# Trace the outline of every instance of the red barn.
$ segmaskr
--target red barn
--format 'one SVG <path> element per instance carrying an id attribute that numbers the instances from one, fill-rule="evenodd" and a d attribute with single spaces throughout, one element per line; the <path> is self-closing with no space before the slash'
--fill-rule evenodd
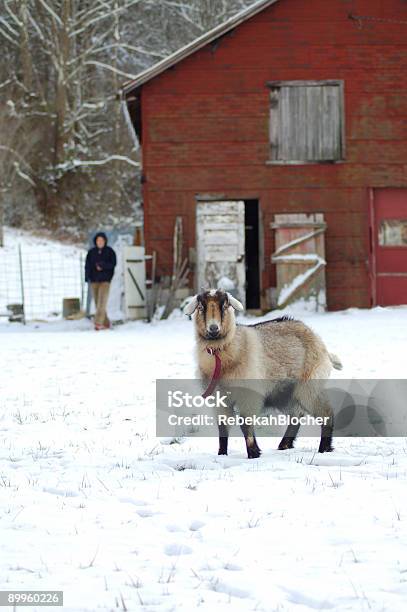
<path id="1" fill-rule="evenodd" d="M 173 227 L 177 215 L 183 218 L 185 250 L 192 265 L 191 290 L 207 283 L 230 282 L 248 308 L 268 308 L 275 303 L 275 290 L 286 273 L 278 261 L 302 271 L 324 264 L 328 309 L 407 303 L 407 0 L 262 0 L 143 73 L 122 89 L 142 150 L 142 183 L 147 251 L 157 251 L 157 272 L 164 275 L 172 272 Z"/>

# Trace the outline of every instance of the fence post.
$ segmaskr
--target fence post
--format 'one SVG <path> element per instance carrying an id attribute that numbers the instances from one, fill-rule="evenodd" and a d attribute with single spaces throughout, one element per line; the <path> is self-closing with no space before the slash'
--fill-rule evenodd
<path id="1" fill-rule="evenodd" d="M 4 206 L 3 202 L 4 200 L 3 195 L 4 191 L 2 189 L 2 195 L 0 198 L 0 247 L 4 247 Z"/>
<path id="2" fill-rule="evenodd" d="M 26 324 L 25 307 L 25 302 L 24 281 L 23 267 L 22 252 L 21 245 L 20 243 L 18 248 L 19 254 L 19 259 L 20 277 L 21 295 L 23 311 L 23 322 L 24 326 Z"/>
<path id="3" fill-rule="evenodd" d="M 80 272 L 80 277 L 81 287 L 81 310 L 83 309 L 84 303 L 84 298 L 85 286 L 83 270 L 83 255 L 81 252 L 79 256 Z"/>

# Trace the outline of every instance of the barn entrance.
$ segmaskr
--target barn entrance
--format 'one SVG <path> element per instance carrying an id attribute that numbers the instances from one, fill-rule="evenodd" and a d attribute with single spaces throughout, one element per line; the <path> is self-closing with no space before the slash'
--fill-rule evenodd
<path id="1" fill-rule="evenodd" d="M 374 304 L 385 306 L 407 304 L 407 189 L 374 189 L 373 194 L 373 200 L 371 210 L 372 244 L 372 259 Z"/>
<path id="2" fill-rule="evenodd" d="M 196 287 L 198 291 L 203 287 L 221 287 L 229 291 L 242 302 L 247 309 L 258 309 L 260 304 L 259 235 L 259 207 L 258 200 L 218 200 L 216 201 L 198 201 L 196 212 L 196 228 L 197 260 Z"/>
<path id="3" fill-rule="evenodd" d="M 259 238 L 259 204 L 258 200 L 247 200 L 245 203 L 245 261 L 246 283 L 246 308 L 256 310 L 260 308 L 260 277 L 259 254 L 260 245 Z"/>

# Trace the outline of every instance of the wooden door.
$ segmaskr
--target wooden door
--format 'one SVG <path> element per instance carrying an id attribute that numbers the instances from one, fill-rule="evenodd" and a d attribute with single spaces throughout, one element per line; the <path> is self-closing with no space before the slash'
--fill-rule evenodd
<path id="1" fill-rule="evenodd" d="M 146 284 L 145 261 L 145 249 L 141 246 L 125 246 L 123 250 L 124 278 L 125 301 L 126 309 L 126 315 L 128 319 L 141 319 L 146 317 Z"/>
<path id="2" fill-rule="evenodd" d="M 245 305 L 245 208 L 244 201 L 212 201 L 210 202 L 199 202 L 197 206 L 196 223 L 197 247 L 197 269 L 196 282 L 198 292 L 202 288 L 215 288 L 221 286 L 230 292 Z"/>
<path id="3" fill-rule="evenodd" d="M 276 264 L 277 290 L 277 307 L 284 308 L 292 302 L 302 298 L 309 301 L 314 300 L 316 309 L 326 308 L 325 269 L 325 232 L 326 226 L 322 213 L 307 214 L 300 213 L 296 214 L 276 214 L 271 226 L 275 231 L 275 251 L 272 256 L 272 262 Z"/>
<path id="4" fill-rule="evenodd" d="M 375 189 L 373 195 L 373 205 L 371 225 L 372 229 L 373 267 L 376 298 L 374 303 L 383 306 L 407 304 L 407 189 Z"/>

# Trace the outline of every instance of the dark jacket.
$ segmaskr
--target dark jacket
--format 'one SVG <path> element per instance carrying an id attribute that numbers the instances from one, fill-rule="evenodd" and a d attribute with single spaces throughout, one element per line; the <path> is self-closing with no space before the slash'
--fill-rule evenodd
<path id="1" fill-rule="evenodd" d="M 85 265 L 85 282 L 110 282 L 113 276 L 116 263 L 116 255 L 113 249 L 107 245 L 107 237 L 103 232 L 99 232 L 94 238 L 95 247 L 91 248 L 88 252 Z M 99 236 L 105 239 L 105 246 L 100 250 L 96 245 L 96 240 Z M 102 271 L 97 270 L 97 265 L 101 270 Z"/>

